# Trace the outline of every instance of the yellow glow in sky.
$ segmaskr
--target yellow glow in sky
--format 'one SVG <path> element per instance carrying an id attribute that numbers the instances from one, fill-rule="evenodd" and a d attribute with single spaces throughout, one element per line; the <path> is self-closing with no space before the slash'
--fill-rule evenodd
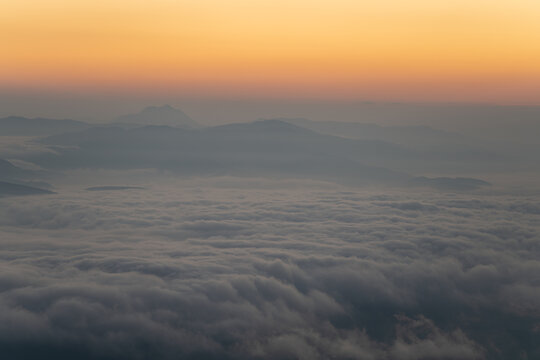
<path id="1" fill-rule="evenodd" d="M 452 1 L 424 0 L 383 0 L 373 1 L 349 0 L 152 0 L 0 0 L 0 89 L 32 89 L 139 92 L 166 91 L 181 94 L 224 96 L 283 96 L 382 100 L 540 102 L 540 0 L 456 0 Z"/>

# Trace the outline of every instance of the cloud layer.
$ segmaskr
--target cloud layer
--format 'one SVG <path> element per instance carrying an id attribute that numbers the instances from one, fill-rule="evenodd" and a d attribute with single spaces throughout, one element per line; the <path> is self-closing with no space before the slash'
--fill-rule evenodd
<path id="1" fill-rule="evenodd" d="M 184 185 L 109 192 L 72 191 L 49 196 L 0 199 L 0 352 L 14 358 L 26 358 L 45 353 L 51 358 L 153 359 L 157 358 L 282 359 L 477 359 L 534 358 L 540 356 L 540 227 L 538 202 L 514 195 L 466 195 L 390 191 L 356 190 L 315 187 L 265 190 L 235 186 L 223 188 Z"/>

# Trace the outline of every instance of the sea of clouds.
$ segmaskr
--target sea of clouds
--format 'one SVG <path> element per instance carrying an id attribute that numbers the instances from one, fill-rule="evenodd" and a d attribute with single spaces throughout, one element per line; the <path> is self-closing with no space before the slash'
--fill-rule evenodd
<path id="1" fill-rule="evenodd" d="M 3 358 L 100 359 L 511 359 L 539 359 L 540 351 L 540 196 L 503 193 L 452 193 L 372 189 L 353 189 L 332 185 L 279 182 L 257 186 L 244 180 L 220 179 L 220 187 L 194 181 L 119 191 L 87 191 L 70 187 L 48 196 L 5 197 L 0 200 L 0 352 Z"/>

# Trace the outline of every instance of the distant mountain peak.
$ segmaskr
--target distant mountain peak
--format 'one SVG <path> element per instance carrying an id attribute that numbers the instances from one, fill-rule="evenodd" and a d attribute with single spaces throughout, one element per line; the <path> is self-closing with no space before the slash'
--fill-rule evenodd
<path id="1" fill-rule="evenodd" d="M 138 113 L 122 116 L 117 119 L 118 122 L 123 123 L 146 125 L 162 125 L 183 128 L 196 128 L 200 127 L 198 123 L 191 118 L 181 110 L 173 107 L 167 104 L 159 106 L 148 106 Z"/>

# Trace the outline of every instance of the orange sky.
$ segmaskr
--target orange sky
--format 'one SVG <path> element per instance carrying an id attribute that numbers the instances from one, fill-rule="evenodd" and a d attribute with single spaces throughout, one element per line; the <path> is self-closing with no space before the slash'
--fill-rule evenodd
<path id="1" fill-rule="evenodd" d="M 152 0 L 0 0 L 0 88 L 23 90 L 142 93 L 163 92 L 198 96 L 310 97 L 314 98 L 422 101 L 540 102 L 540 1 L 536 0 L 381 0 L 368 2 L 359 0 Z"/>

